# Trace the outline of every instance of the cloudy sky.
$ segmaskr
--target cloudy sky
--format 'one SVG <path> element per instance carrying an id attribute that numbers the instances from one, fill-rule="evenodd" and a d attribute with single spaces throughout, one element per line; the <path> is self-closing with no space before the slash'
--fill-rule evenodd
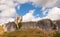
<path id="1" fill-rule="evenodd" d="M 14 18 L 17 13 L 18 15 L 23 17 L 23 22 L 30 21 L 37 21 L 41 19 L 48 18 L 53 20 L 57 20 L 60 19 L 60 0 L 0 0 L 0 25 L 2 23 L 6 23 L 10 21 L 14 21 Z"/>

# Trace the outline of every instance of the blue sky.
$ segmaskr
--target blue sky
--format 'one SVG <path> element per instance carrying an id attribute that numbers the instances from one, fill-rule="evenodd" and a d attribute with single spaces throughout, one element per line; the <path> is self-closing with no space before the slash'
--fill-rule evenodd
<path id="1" fill-rule="evenodd" d="M 42 11 L 42 7 L 40 6 L 41 7 L 36 7 L 33 5 L 31 4 L 33 3 L 23 3 L 25 4 L 20 4 L 20 6 L 18 10 L 18 8 L 19 4 L 17 7 L 16 5 L 16 11 L 18 15 L 23 16 L 27 13 L 30 11 L 28 10 L 33 10 L 34 9 L 35 10 L 33 14 L 33 16 L 37 17 L 35 18 L 39 17 L 41 18 L 47 15 L 44 15 Z M 47 11 L 46 14 L 48 13 Z M 38 15 L 40 16 L 37 16 Z"/>
<path id="2" fill-rule="evenodd" d="M 31 21 L 33 21 L 31 20 L 36 21 L 43 19 L 44 17 L 44 19 L 48 18 L 53 20 L 57 20 L 60 19 L 60 0 L 0 0 L 0 23 L 5 23 L 11 21 L 11 22 L 15 20 L 14 19 L 17 13 L 18 15 L 23 17 L 23 21 L 28 21 L 26 20 Z"/>

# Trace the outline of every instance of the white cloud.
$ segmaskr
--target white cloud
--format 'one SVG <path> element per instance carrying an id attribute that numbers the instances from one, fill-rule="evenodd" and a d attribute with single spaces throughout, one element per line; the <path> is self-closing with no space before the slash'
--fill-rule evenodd
<path id="1" fill-rule="evenodd" d="M 16 0 L 18 3 L 23 4 L 29 2 L 29 0 Z"/>
<path id="2" fill-rule="evenodd" d="M 56 5 L 60 3 L 57 3 L 60 1 L 58 0 L 29 0 L 34 3 L 32 4 L 39 7 L 40 6 L 44 7 L 43 8 L 42 10 L 43 12 L 47 9 L 45 8 L 52 8 L 56 6 L 59 7 Z"/>
<path id="3" fill-rule="evenodd" d="M 9 16 L 7 17 L 9 17 L 15 14 L 15 8 L 14 4 L 12 0 L 0 0 L 0 12 L 1 10 L 0 16 L 5 17 Z"/>
<path id="4" fill-rule="evenodd" d="M 23 18 L 22 22 L 34 21 L 37 21 L 45 18 L 46 17 L 42 18 L 39 17 L 37 19 L 34 15 L 33 17 L 33 14 L 35 10 L 31 10 L 27 13 L 25 13 L 27 14 L 23 16 Z M 39 16 L 39 15 L 40 14 L 36 15 Z"/>
<path id="5" fill-rule="evenodd" d="M 15 3 L 13 1 L 15 0 L 0 0 L 0 21 L 1 19 L 0 23 L 4 23 L 10 21 L 14 20 L 13 19 L 12 17 L 16 14 L 15 7 Z"/>
<path id="6" fill-rule="evenodd" d="M 15 9 L 14 8 L 11 8 L 3 10 L 0 14 L 0 16 L 5 17 L 11 17 L 15 15 Z"/>
<path id="7" fill-rule="evenodd" d="M 53 20 L 56 20 L 60 19 L 60 8 L 56 7 L 55 7 L 51 9 L 50 9 L 47 16 L 45 17 Z"/>
<path id="8" fill-rule="evenodd" d="M 26 12 L 26 15 L 23 16 L 23 22 L 30 21 L 32 21 L 32 19 L 36 18 L 33 16 L 34 10 L 30 10 L 27 14 Z"/>
<path id="9" fill-rule="evenodd" d="M 56 6 L 58 4 L 60 4 L 59 1 L 60 0 L 15 0 L 21 4 L 27 3 L 28 2 L 32 2 L 34 4 L 32 5 L 38 6 L 42 6 L 46 8 L 47 6 L 48 8 Z"/>
<path id="10" fill-rule="evenodd" d="M 19 10 L 20 9 L 20 5 L 16 7 L 18 8 L 17 9 Z"/>
<path id="11" fill-rule="evenodd" d="M 0 20 L 0 24 L 2 24 L 14 21 L 14 19 L 12 18 L 3 18 L 1 19 Z"/>
<path id="12" fill-rule="evenodd" d="M 23 16 L 23 22 L 30 21 L 37 21 L 43 19 L 48 19 L 55 20 L 59 20 L 60 18 L 60 8 L 56 7 L 55 7 L 51 9 L 49 9 L 47 16 L 42 18 L 38 17 L 39 18 L 35 18 L 35 16 L 33 16 L 34 10 L 30 10 L 27 14 Z M 38 15 L 37 14 L 37 16 L 38 16 Z"/>

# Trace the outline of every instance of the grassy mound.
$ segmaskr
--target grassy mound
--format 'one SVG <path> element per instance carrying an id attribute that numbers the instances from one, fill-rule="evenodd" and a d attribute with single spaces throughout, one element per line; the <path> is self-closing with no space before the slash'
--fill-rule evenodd
<path id="1" fill-rule="evenodd" d="M 35 29 L 25 29 L 27 30 L 23 30 L 19 31 L 20 30 L 16 31 L 7 33 L 5 33 L 0 37 L 53 37 L 54 33 L 53 31 L 48 32 L 50 31 L 47 32 L 43 30 Z"/>

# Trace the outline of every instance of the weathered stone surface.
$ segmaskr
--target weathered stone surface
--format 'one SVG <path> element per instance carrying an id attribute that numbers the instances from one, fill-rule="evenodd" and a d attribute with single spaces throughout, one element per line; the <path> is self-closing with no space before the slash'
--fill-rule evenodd
<path id="1" fill-rule="evenodd" d="M 49 19 L 42 19 L 44 20 L 39 20 L 36 25 L 37 26 L 40 28 L 47 30 L 51 29 L 53 26 L 53 24 L 51 20 Z"/>
<path id="2" fill-rule="evenodd" d="M 4 27 L 6 32 L 16 31 L 17 29 L 17 27 L 15 23 L 14 22 L 10 22 L 4 25 Z"/>
<path id="3" fill-rule="evenodd" d="M 52 22 L 55 22 L 55 24 L 58 28 L 59 31 L 60 29 L 60 20 L 56 20 Z"/>
<path id="4" fill-rule="evenodd" d="M 36 28 L 36 22 L 29 21 L 31 22 L 22 22 L 22 26 L 21 29 L 27 29 L 32 28 Z"/>
<path id="5" fill-rule="evenodd" d="M 46 30 L 60 30 L 60 20 L 57 20 L 53 21 L 49 19 L 43 19 L 41 20 L 40 20 L 36 22 L 31 22 L 33 21 L 27 22 L 22 22 L 22 27 L 20 29 L 24 30 L 24 29 L 37 28 L 38 28 Z M 16 31 L 18 29 L 16 23 L 14 22 L 10 22 L 6 24 L 5 24 L 4 28 L 5 26 L 5 31 L 9 31 L 7 32 L 12 31 Z"/>
<path id="6" fill-rule="evenodd" d="M 21 29 L 28 29 L 28 28 L 37 28 L 37 27 L 45 30 L 57 30 L 60 29 L 60 25 L 59 25 L 60 24 L 60 21 L 55 21 L 55 22 L 49 19 L 43 19 L 38 21 L 38 22 L 32 22 L 31 20 L 30 22 L 22 22 L 22 26 Z M 56 22 L 56 23 L 55 23 Z"/>

